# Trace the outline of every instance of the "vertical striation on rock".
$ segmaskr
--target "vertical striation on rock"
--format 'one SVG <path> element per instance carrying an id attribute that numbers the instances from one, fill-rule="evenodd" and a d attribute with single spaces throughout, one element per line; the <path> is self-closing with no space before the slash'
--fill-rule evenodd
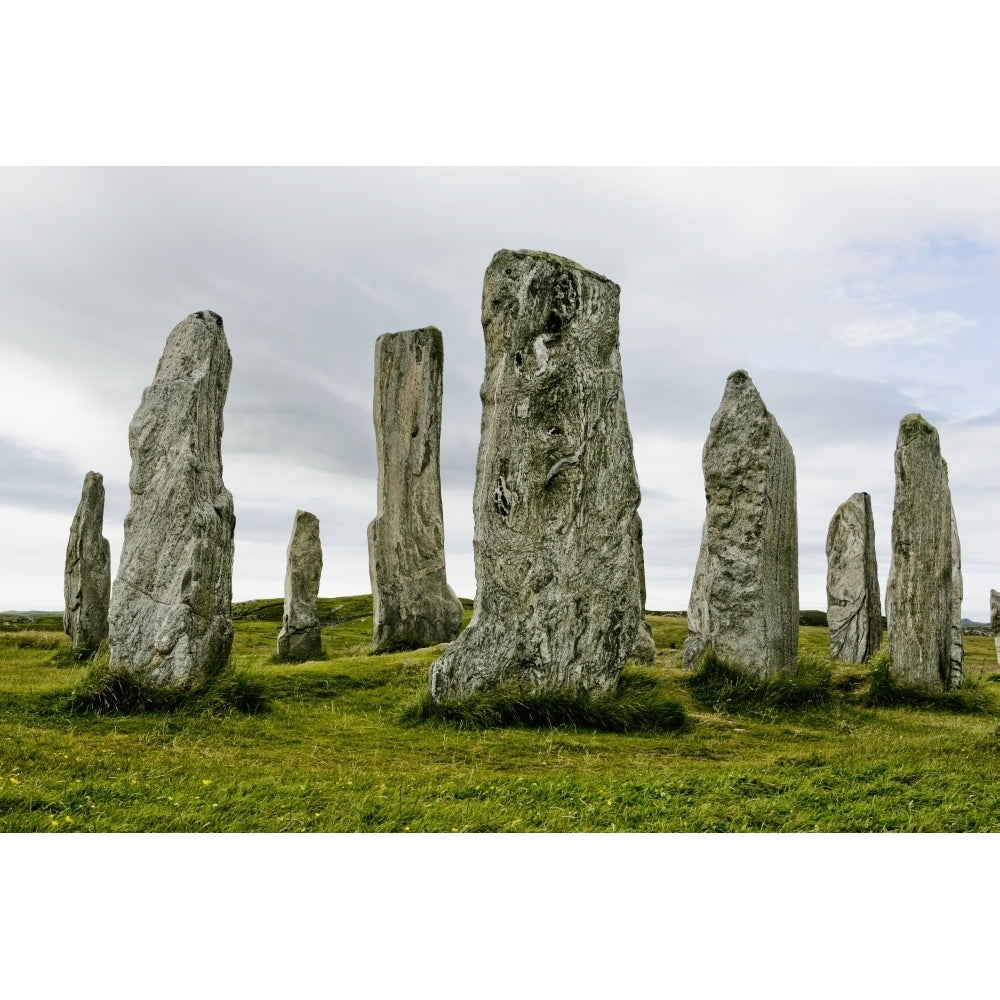
<path id="1" fill-rule="evenodd" d="M 991 588 L 990 595 L 990 621 L 995 640 L 998 664 L 1000 664 L 1000 592 Z"/>
<path id="2" fill-rule="evenodd" d="M 277 654 L 281 659 L 299 661 L 319 659 L 322 655 L 321 631 L 317 610 L 317 600 L 322 570 L 322 553 L 318 518 L 310 512 L 298 510 L 294 518 L 291 538 L 287 549 L 283 623 L 277 639 Z"/>
<path id="3" fill-rule="evenodd" d="M 702 454 L 706 494 L 706 517 L 690 600 L 683 666 L 695 670 L 709 651 L 728 663 L 763 676 L 796 668 L 798 633 L 798 567 L 795 463 L 792 448 L 746 372 L 741 370 L 730 374 L 720 406 L 714 415 Z"/>
<path id="4" fill-rule="evenodd" d="M 501 250 L 493 257 L 484 277 L 482 321 L 486 346 L 486 369 L 481 391 L 483 410 L 474 502 L 477 591 L 472 623 L 431 667 L 430 690 L 434 699 L 470 696 L 475 691 L 509 683 L 534 691 L 608 692 L 615 688 L 638 629 L 640 598 L 634 553 L 628 539 L 639 496 L 623 393 L 618 337 L 619 286 L 567 259 L 543 252 Z"/>
<path id="5" fill-rule="evenodd" d="M 833 659 L 855 663 L 866 663 L 880 647 L 883 633 L 875 547 L 874 525 L 870 494 L 856 493 L 838 507 L 830 523 L 826 542 L 828 617 L 830 654 Z"/>
<path id="6" fill-rule="evenodd" d="M 894 460 L 896 481 L 892 528 L 892 552 L 886 601 L 891 675 L 902 684 L 939 692 L 952 686 L 955 669 L 954 658 L 956 592 L 955 577 L 957 539 L 945 461 L 941 457 L 938 431 L 918 414 L 908 414 L 900 423 Z"/>
<path id="7" fill-rule="evenodd" d="M 950 659 L 950 688 L 957 688 L 962 686 L 964 675 L 964 652 L 962 619 L 962 602 L 964 591 L 961 564 L 961 556 L 960 543 L 954 511 L 952 506 L 950 511 L 952 558 L 952 593 Z"/>
<path id="8" fill-rule="evenodd" d="M 373 653 L 428 646 L 454 639 L 461 628 L 462 605 L 446 581 L 443 518 L 440 478 L 440 444 L 443 368 L 443 340 L 439 329 L 430 327 L 379 336 L 375 348 L 374 420 L 378 462 L 377 515 L 368 527 L 369 565 L 373 597 Z"/>
<path id="9" fill-rule="evenodd" d="M 223 411 L 232 366 L 221 317 L 208 310 L 189 315 L 171 331 L 151 385 L 147 387 L 129 429 L 131 506 L 124 525 L 124 544 L 112 594 L 110 620 L 111 668 L 128 671 L 155 687 L 179 686 L 203 682 L 226 663 L 232 643 L 231 601 L 234 519 L 232 497 L 222 480 L 221 446 Z"/>
<path id="10" fill-rule="evenodd" d="M 109 541 L 102 536 L 105 493 L 102 474 L 91 471 L 84 478 L 81 499 L 71 525 L 65 560 L 64 589 L 65 607 L 63 619 L 65 632 L 70 636 L 72 652 L 79 658 L 93 654 L 108 635 L 108 615 L 111 586 Z"/>
<path id="11" fill-rule="evenodd" d="M 644 555 L 642 542 L 643 532 L 641 518 L 637 511 L 631 522 L 629 534 L 635 560 L 640 601 L 638 625 L 634 642 L 628 657 L 630 661 L 641 663 L 651 663 L 655 660 L 656 646 L 650 627 L 645 620 L 646 587 L 645 582 Z"/>

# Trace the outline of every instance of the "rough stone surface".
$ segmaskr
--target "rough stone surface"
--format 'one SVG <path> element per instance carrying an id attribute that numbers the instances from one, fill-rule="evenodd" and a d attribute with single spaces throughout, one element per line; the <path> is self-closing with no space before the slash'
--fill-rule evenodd
<path id="1" fill-rule="evenodd" d="M 874 525 L 870 494 L 856 493 L 838 507 L 831 521 L 826 542 L 829 641 L 831 658 L 854 663 L 866 663 L 880 647 L 883 634 L 875 545 Z"/>
<path id="2" fill-rule="evenodd" d="M 991 627 L 994 634 L 996 647 L 998 664 L 1000 664 L 1000 592 L 991 588 L 990 595 L 990 615 Z"/>
<path id="3" fill-rule="evenodd" d="M 84 478 L 81 499 L 71 525 L 66 553 L 64 583 L 65 610 L 63 618 L 65 631 L 70 636 L 72 652 L 79 657 L 93 654 L 108 635 L 108 612 L 111 587 L 109 542 L 102 536 L 105 495 L 102 475 L 96 472 L 88 472 Z"/>
<path id="4" fill-rule="evenodd" d="M 317 600 L 322 570 L 322 553 L 318 518 L 311 513 L 299 510 L 294 517 L 292 534 L 287 551 L 284 602 L 283 624 L 277 639 L 277 654 L 281 659 L 301 661 L 317 659 L 322 656 L 321 630 L 317 610 Z"/>
<path id="5" fill-rule="evenodd" d="M 961 622 L 964 591 L 962 575 L 960 543 L 953 506 L 951 512 L 952 580 L 951 632 L 950 655 L 950 688 L 957 688 L 962 685 L 964 674 L 964 655 L 963 632 Z"/>
<path id="6" fill-rule="evenodd" d="M 745 371 L 736 371 L 729 376 L 721 404 L 712 420 L 703 455 L 707 510 L 688 612 L 689 633 L 684 647 L 683 666 L 695 670 L 709 650 L 722 660 L 762 676 L 794 669 L 797 657 L 798 627 L 798 566 L 795 462 L 791 447 Z"/>
<path id="7" fill-rule="evenodd" d="M 124 525 L 124 542 L 110 606 L 111 668 L 129 671 L 150 685 L 166 687 L 201 683 L 226 663 L 232 644 L 231 600 L 234 518 L 232 498 L 222 479 L 221 444 L 223 413 L 232 362 L 220 316 L 204 310 L 185 318 L 169 335 L 153 381 L 146 390 L 129 428 L 131 506 Z"/>
<path id="8" fill-rule="evenodd" d="M 655 660 L 656 646 L 650 627 L 645 620 L 646 589 L 642 537 L 643 532 L 641 518 L 637 512 L 630 525 L 630 537 L 636 567 L 640 598 L 640 614 L 634 643 L 628 657 L 630 661 L 640 663 L 651 663 Z"/>
<path id="9" fill-rule="evenodd" d="M 462 605 L 446 581 L 443 518 L 440 479 L 440 446 L 443 364 L 443 341 L 439 329 L 428 328 L 381 335 L 375 343 L 374 419 L 378 462 L 377 515 L 368 527 L 369 565 L 373 599 L 373 652 L 424 647 L 453 640 L 461 630 Z"/>
<path id="10" fill-rule="evenodd" d="M 955 568 L 958 560 L 954 520 L 946 466 L 941 456 L 938 432 L 918 414 L 909 414 L 901 420 L 895 454 L 895 494 L 892 529 L 892 555 L 886 601 L 891 675 L 905 685 L 932 691 L 942 691 L 953 685 L 955 672 L 953 657 L 956 623 L 960 632 L 960 615 L 956 616 Z"/>
<path id="11" fill-rule="evenodd" d="M 465 697 L 478 690 L 509 683 L 534 691 L 608 692 L 615 688 L 637 632 L 640 600 L 635 558 L 628 540 L 639 497 L 623 392 L 618 342 L 619 286 L 565 258 L 541 252 L 501 250 L 494 257 L 485 273 L 482 306 L 487 365 L 481 391 L 483 410 L 474 502 L 477 591 L 473 621 L 431 668 L 430 687 L 432 698 Z"/>

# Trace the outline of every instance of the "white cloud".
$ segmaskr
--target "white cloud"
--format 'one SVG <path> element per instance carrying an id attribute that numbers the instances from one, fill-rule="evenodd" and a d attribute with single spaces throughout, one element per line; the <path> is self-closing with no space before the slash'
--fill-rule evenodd
<path id="1" fill-rule="evenodd" d="M 908 310 L 891 316 L 863 318 L 831 329 L 834 339 L 849 347 L 862 348 L 890 342 L 902 342 L 917 346 L 949 344 L 962 333 L 975 329 L 978 323 L 973 319 L 969 319 L 956 312 L 944 310 L 922 313 L 915 310 Z"/>

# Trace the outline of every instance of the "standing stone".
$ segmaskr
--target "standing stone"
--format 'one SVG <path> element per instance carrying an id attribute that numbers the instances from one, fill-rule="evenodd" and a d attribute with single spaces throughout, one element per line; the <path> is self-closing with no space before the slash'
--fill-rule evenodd
<path id="1" fill-rule="evenodd" d="M 654 663 L 656 649 L 655 642 L 649 625 L 645 620 L 646 587 L 645 582 L 644 557 L 642 538 L 643 532 L 641 518 L 637 511 L 630 524 L 630 537 L 636 568 L 640 599 L 640 614 L 634 643 L 628 657 L 630 661 L 641 663 Z"/>
<path id="2" fill-rule="evenodd" d="M 689 606 L 683 666 L 695 670 L 710 650 L 721 660 L 762 676 L 795 669 L 797 658 L 798 628 L 798 566 L 795 462 L 791 447 L 747 373 L 741 370 L 730 374 L 720 406 L 712 420 L 703 453 L 707 511 Z"/>
<path id="3" fill-rule="evenodd" d="M 493 257 L 484 277 L 482 320 L 486 345 L 486 369 L 481 391 L 483 410 L 474 502 L 477 590 L 474 614 L 468 627 L 431 667 L 430 692 L 434 699 L 467 697 L 477 691 L 508 683 L 529 691 L 609 692 L 615 689 L 638 628 L 640 598 L 634 553 L 627 539 L 640 498 L 624 401 L 618 340 L 619 286 L 567 259 L 543 252 L 501 250 Z"/>
<path id="4" fill-rule="evenodd" d="M 950 651 L 950 688 L 957 688 L 962 686 L 964 674 L 964 654 L 963 631 L 961 622 L 964 591 L 961 567 L 960 543 L 953 506 L 951 512 L 952 578 L 951 636 Z"/>
<path id="5" fill-rule="evenodd" d="M 831 658 L 852 663 L 865 663 L 880 647 L 883 633 L 875 547 L 874 525 L 870 494 L 856 493 L 838 507 L 830 523 L 826 545 L 828 565 L 827 582 L 829 641 Z"/>
<path id="6" fill-rule="evenodd" d="M 65 610 L 63 618 L 64 629 L 71 639 L 72 652 L 80 658 L 93 654 L 108 635 L 108 610 L 111 587 L 109 542 L 102 535 L 105 494 L 101 473 L 88 472 L 84 479 L 81 499 L 72 522 L 66 553 L 64 583 Z"/>
<path id="7" fill-rule="evenodd" d="M 991 588 L 990 595 L 990 618 L 991 628 L 994 635 L 998 664 L 1000 664 L 1000 592 Z"/>
<path id="8" fill-rule="evenodd" d="M 226 663 L 232 643 L 231 601 L 234 519 L 232 497 L 222 480 L 221 446 L 223 412 L 232 364 L 221 317 L 209 310 L 187 316 L 169 335 L 153 381 L 146 390 L 129 428 L 131 506 L 124 525 L 124 542 L 110 607 L 111 668 L 133 673 L 146 684 L 162 687 L 202 683 Z"/>
<path id="9" fill-rule="evenodd" d="M 374 420 L 378 461 L 377 516 L 368 527 L 369 565 L 373 599 L 373 653 L 424 647 L 453 640 L 460 631 L 463 607 L 446 580 L 440 473 L 440 445 L 444 341 L 438 328 L 429 327 L 379 336 L 375 348 Z"/>
<path id="10" fill-rule="evenodd" d="M 287 552 L 285 584 L 283 626 L 277 638 L 277 654 L 280 659 L 299 661 L 314 660 L 322 657 L 321 631 L 317 610 L 317 600 L 322 569 L 322 554 L 318 518 L 311 513 L 299 510 L 295 515 L 292 533 Z"/>
<path id="11" fill-rule="evenodd" d="M 955 615 L 956 601 L 955 573 L 957 540 L 946 466 L 941 456 L 938 432 L 918 414 L 909 414 L 901 420 L 894 459 L 896 483 L 892 528 L 892 553 L 887 594 L 887 613 L 891 676 L 906 685 L 934 692 L 952 687 L 954 672 Z"/>

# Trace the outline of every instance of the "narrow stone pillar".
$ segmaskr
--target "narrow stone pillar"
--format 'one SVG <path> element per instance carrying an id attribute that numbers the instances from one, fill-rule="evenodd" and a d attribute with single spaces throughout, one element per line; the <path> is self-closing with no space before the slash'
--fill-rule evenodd
<path id="1" fill-rule="evenodd" d="M 640 594 L 629 530 L 640 499 L 625 408 L 618 341 L 619 286 L 565 258 L 542 252 L 501 250 L 493 257 L 484 277 L 482 317 L 486 348 L 482 425 L 474 500 L 477 593 L 472 623 L 431 667 L 430 692 L 434 699 L 467 697 L 476 691 L 509 683 L 530 691 L 608 692 L 614 690 L 638 629 Z"/>
<path id="2" fill-rule="evenodd" d="M 838 507 L 829 525 L 826 546 L 828 565 L 827 582 L 829 641 L 831 659 L 864 664 L 880 647 L 883 634 L 875 545 L 874 525 L 870 494 L 856 493 Z"/>
<path id="3" fill-rule="evenodd" d="M 795 461 L 791 447 L 745 370 L 730 374 L 720 407 L 714 415 L 703 451 L 707 514 L 690 598 L 683 666 L 695 670 L 710 649 L 719 659 L 762 676 L 796 668 L 798 631 L 798 565 Z"/>
<path id="4" fill-rule="evenodd" d="M 152 384 L 145 390 L 129 429 L 131 506 L 124 524 L 124 543 L 110 605 L 111 668 L 132 672 L 151 686 L 180 686 L 201 683 L 226 664 L 232 644 L 231 604 L 234 519 L 232 497 L 222 480 L 221 444 L 223 412 L 232 366 L 221 317 L 209 310 L 190 315 L 170 332 Z"/>
<path id="5" fill-rule="evenodd" d="M 277 639 L 277 654 L 279 658 L 292 661 L 316 660 L 322 657 L 321 631 L 317 610 L 317 600 L 322 570 L 322 553 L 318 518 L 311 513 L 299 510 L 294 517 L 292 534 L 287 551 L 285 580 L 283 625 Z"/>
<path id="6" fill-rule="evenodd" d="M 995 644 L 998 664 L 1000 664 L 1000 592 L 991 588 L 990 595 L 990 621 L 995 640 Z"/>
<path id="7" fill-rule="evenodd" d="M 64 588 L 65 606 L 63 619 L 64 629 L 71 639 L 72 652 L 80 658 L 92 655 L 108 635 L 108 612 L 111 587 L 109 542 L 102 536 L 105 493 L 102 474 L 91 471 L 84 478 L 81 499 L 71 525 L 65 560 Z"/>
<path id="8" fill-rule="evenodd" d="M 950 511 L 951 517 L 952 572 L 951 638 L 950 651 L 950 676 L 949 687 L 954 689 L 962 686 L 964 675 L 964 654 L 963 631 L 961 622 L 964 591 L 961 564 L 960 543 L 953 506 Z"/>
<path id="9" fill-rule="evenodd" d="M 952 686 L 955 672 L 956 546 L 957 539 L 945 461 L 941 457 L 938 431 L 918 414 L 909 414 L 901 420 L 894 459 L 896 480 L 892 530 L 892 553 L 887 594 L 887 613 L 891 675 L 904 685 L 939 692 Z"/>
<path id="10" fill-rule="evenodd" d="M 369 565 L 373 599 L 373 653 L 424 647 L 454 640 L 461 627 L 462 605 L 446 581 L 440 473 L 440 443 L 444 343 L 439 329 L 429 327 L 379 336 L 375 348 L 374 420 L 378 463 L 377 516 L 368 527 Z"/>
<path id="11" fill-rule="evenodd" d="M 640 614 L 634 643 L 628 657 L 630 661 L 641 663 L 654 663 L 656 649 L 655 642 L 650 627 L 645 620 L 646 593 L 643 546 L 642 542 L 643 532 L 641 518 L 637 511 L 630 525 L 630 536 L 636 568 L 640 599 Z"/>

